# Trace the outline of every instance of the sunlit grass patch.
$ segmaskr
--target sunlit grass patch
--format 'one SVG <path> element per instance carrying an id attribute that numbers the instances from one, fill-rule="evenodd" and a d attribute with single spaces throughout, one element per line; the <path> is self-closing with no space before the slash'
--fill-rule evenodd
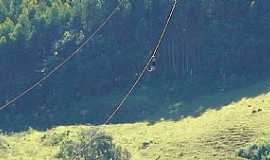
<path id="1" fill-rule="evenodd" d="M 97 126 L 61 126 L 42 132 L 31 129 L 26 132 L 0 136 L 0 159 L 5 160 L 56 160 L 59 153 L 62 140 L 68 138 L 72 140 L 76 140 L 81 132 L 93 128 L 103 129 L 107 133 L 112 136 L 114 143 L 129 151 L 132 155 L 132 159 L 137 160 L 180 160 L 178 159 L 188 160 L 201 159 L 206 160 L 227 159 L 236 160 L 241 158 L 237 156 L 236 151 L 241 148 L 249 146 L 255 143 L 260 144 L 270 141 L 270 93 L 266 93 L 251 97 L 244 97 L 227 105 L 217 108 L 210 108 L 196 117 L 189 116 L 179 120 L 162 120 L 155 123 L 144 122 L 129 124 L 120 124 Z M 241 92 L 255 91 L 253 86 L 251 89 L 244 89 L 240 91 L 229 92 L 220 95 L 221 97 L 235 95 Z M 179 103 L 175 103 L 174 107 L 184 107 Z M 8 144 L 7 152 L 1 146 L 6 146 Z M 214 96 L 218 100 L 219 96 Z M 196 103 L 199 103 L 197 99 Z"/>

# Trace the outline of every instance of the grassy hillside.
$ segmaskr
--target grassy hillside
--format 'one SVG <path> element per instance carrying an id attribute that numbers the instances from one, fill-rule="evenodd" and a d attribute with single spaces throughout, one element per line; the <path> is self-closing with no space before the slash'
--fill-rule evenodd
<path id="1" fill-rule="evenodd" d="M 199 106 L 200 113 L 193 117 L 189 116 L 178 120 L 166 120 L 162 119 L 154 123 L 144 122 L 129 124 L 121 124 L 102 126 L 87 126 L 85 125 L 56 127 L 45 132 L 41 131 L 30 130 L 26 132 L 3 134 L 0 137 L 0 160 L 53 160 L 59 149 L 62 135 L 70 132 L 68 138 L 73 139 L 82 130 L 94 127 L 103 128 L 105 131 L 113 136 L 115 142 L 125 148 L 131 153 L 134 160 L 180 160 L 178 159 L 191 160 L 199 159 L 203 160 L 232 159 L 240 159 L 235 156 L 235 150 L 253 143 L 262 143 L 263 141 L 270 140 L 270 93 L 268 89 L 270 85 L 270 81 L 266 81 L 247 88 L 225 93 L 220 93 L 213 96 L 206 96 L 197 98 L 190 103 L 190 107 Z M 172 106 L 178 107 L 178 102 Z M 228 102 L 229 104 L 222 106 Z M 143 143 L 148 144 L 143 146 Z M 183 107 L 189 107 L 188 105 Z"/>

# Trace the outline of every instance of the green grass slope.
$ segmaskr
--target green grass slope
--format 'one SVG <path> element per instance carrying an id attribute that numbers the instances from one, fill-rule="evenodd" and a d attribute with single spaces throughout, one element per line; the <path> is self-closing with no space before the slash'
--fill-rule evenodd
<path id="1" fill-rule="evenodd" d="M 235 156 L 235 150 L 253 143 L 260 143 L 270 139 L 270 92 L 266 91 L 263 93 L 261 89 L 265 87 L 270 86 L 268 81 L 243 89 L 226 93 L 221 93 L 214 96 L 201 97 L 195 100 L 193 104 L 204 104 L 208 100 L 222 101 L 230 97 L 239 97 L 237 101 L 229 103 L 229 105 L 221 106 L 217 109 L 208 109 L 203 113 L 196 117 L 189 117 L 179 120 L 162 120 L 153 124 L 147 122 L 143 122 L 131 124 L 122 124 L 102 126 L 62 126 L 51 129 L 46 132 L 31 130 L 21 133 L 3 134 L 0 138 L 0 160 L 54 160 L 56 155 L 59 150 L 59 145 L 63 134 L 70 133 L 68 138 L 75 138 L 80 131 L 93 127 L 103 128 L 105 131 L 113 136 L 115 142 L 128 150 L 132 155 L 132 159 L 137 160 L 194 160 L 198 159 L 205 160 L 234 160 L 241 159 Z M 246 98 L 240 96 L 250 92 L 256 92 L 261 94 L 255 96 L 251 94 Z M 147 141 L 147 145 L 143 146 Z"/>

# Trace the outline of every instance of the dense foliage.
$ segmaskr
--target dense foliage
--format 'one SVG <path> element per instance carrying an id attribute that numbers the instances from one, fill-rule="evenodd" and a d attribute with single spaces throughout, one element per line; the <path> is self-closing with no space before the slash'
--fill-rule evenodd
<path id="1" fill-rule="evenodd" d="M 102 122 L 105 114 L 111 113 L 111 106 L 102 106 L 94 104 L 90 98 L 114 93 L 126 88 L 136 76 L 145 61 L 148 53 L 158 36 L 171 3 L 169 0 L 121 0 L 122 5 L 119 12 L 99 34 L 82 50 L 78 56 L 48 81 L 40 86 L 28 97 L 17 103 L 18 108 L 6 110 L 0 114 L 2 122 L 0 126 L 5 128 L 13 122 L 20 122 L 21 128 L 28 123 L 35 126 L 39 126 L 50 123 L 70 123 L 81 121 Z M 214 84 L 223 90 L 247 83 L 255 79 L 263 77 L 269 73 L 268 67 L 270 63 L 268 38 L 270 34 L 270 0 L 189 0 L 187 1 L 179 1 L 176 13 L 165 40 L 162 45 L 158 59 L 158 69 L 153 77 L 147 77 L 148 82 L 156 80 L 159 85 L 168 79 L 174 80 L 180 85 L 201 87 L 210 83 Z M 0 99 L 3 103 L 46 74 L 73 51 L 88 37 L 102 20 L 117 4 L 117 0 L 0 0 L 0 86 L 1 94 Z M 86 115 L 92 115 L 87 119 L 75 114 L 81 111 L 78 106 L 91 107 L 91 111 Z M 58 112 L 65 110 L 65 114 Z M 28 112 L 28 117 L 23 116 Z M 81 114 L 87 113 L 82 110 Z"/>
<path id="2" fill-rule="evenodd" d="M 58 158 L 65 160 L 68 160 L 76 156 L 78 157 L 75 159 L 83 160 L 127 160 L 131 159 L 130 154 L 125 150 L 114 144 L 113 144 L 111 136 L 105 134 L 105 133 L 98 130 L 87 130 L 89 131 L 84 131 L 80 136 L 79 141 L 69 140 L 63 141 L 62 146 L 61 144 L 60 152 L 58 156 Z"/>
<path id="3" fill-rule="evenodd" d="M 260 146 L 255 144 L 253 145 L 252 145 L 246 148 L 241 149 L 237 152 L 238 156 L 239 156 L 246 159 L 253 160 L 269 160 L 270 158 L 270 147 L 269 143 L 268 145 L 260 145 Z"/>

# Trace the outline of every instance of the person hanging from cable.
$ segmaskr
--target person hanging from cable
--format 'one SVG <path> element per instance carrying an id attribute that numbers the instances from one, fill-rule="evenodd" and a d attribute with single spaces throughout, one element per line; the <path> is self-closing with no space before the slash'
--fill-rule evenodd
<path id="1" fill-rule="evenodd" d="M 152 72 L 156 70 L 156 58 L 153 54 L 152 59 L 149 65 L 147 70 L 148 72 Z"/>

